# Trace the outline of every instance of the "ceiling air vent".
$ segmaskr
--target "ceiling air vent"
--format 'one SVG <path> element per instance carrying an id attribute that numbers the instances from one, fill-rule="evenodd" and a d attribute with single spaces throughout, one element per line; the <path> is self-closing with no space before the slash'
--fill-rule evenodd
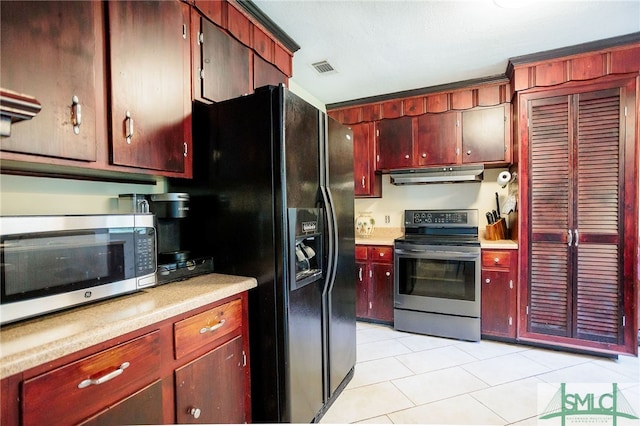
<path id="1" fill-rule="evenodd" d="M 320 74 L 324 74 L 336 72 L 332 65 L 328 63 L 329 62 L 325 60 L 323 61 L 322 61 L 311 64 L 314 69 Z"/>

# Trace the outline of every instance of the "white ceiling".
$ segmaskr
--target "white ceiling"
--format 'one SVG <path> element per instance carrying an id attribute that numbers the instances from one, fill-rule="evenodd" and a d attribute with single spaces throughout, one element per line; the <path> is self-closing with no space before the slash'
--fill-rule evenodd
<path id="1" fill-rule="evenodd" d="M 328 104 L 449 83 L 503 74 L 510 58 L 632 33 L 640 31 L 640 0 L 621 1 L 599 0 L 424 0 L 420 1 L 396 0 L 361 1 L 353 0 L 252 0 L 257 6 L 301 47 L 294 55 L 292 82 L 308 92 L 322 103 Z M 321 75 L 310 65 L 325 59 L 338 71 Z"/>

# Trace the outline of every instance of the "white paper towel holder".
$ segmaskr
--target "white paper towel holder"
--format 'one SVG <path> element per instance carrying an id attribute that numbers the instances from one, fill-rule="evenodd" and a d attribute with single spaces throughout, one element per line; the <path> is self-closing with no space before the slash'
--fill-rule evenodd
<path id="1" fill-rule="evenodd" d="M 497 182 L 502 188 L 504 188 L 509 184 L 515 182 L 515 181 L 517 177 L 517 172 L 511 173 L 507 171 L 503 171 L 498 175 Z"/>

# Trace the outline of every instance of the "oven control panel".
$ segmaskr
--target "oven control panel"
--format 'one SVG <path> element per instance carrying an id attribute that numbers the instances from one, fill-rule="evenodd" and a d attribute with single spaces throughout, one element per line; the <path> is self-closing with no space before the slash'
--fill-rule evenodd
<path id="1" fill-rule="evenodd" d="M 407 210 L 405 213 L 405 226 L 445 226 L 449 227 L 462 226 L 477 226 L 478 221 L 477 217 L 478 215 L 477 210 Z"/>

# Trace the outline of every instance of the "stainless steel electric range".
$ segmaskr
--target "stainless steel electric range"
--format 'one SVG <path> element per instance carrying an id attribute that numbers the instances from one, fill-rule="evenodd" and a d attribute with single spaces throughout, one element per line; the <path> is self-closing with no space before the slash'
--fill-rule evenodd
<path id="1" fill-rule="evenodd" d="M 405 235 L 394 241 L 394 327 L 399 330 L 479 342 L 481 336 L 480 301 L 480 266 L 481 252 L 478 234 L 478 210 L 406 210 L 404 216 Z"/>

